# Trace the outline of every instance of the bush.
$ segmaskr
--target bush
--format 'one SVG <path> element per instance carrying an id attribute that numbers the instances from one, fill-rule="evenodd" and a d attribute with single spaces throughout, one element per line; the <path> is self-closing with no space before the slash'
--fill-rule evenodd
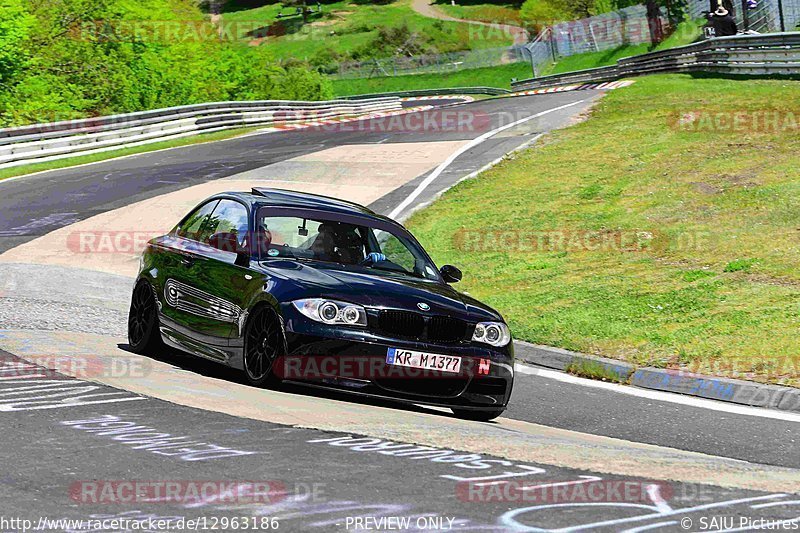
<path id="1" fill-rule="evenodd" d="M 41 0 L 31 5 L 26 0 L 0 0 L 0 124 L 11 125 L 77 118 L 213 101 L 251 99 L 296 99 L 315 100 L 332 97 L 332 88 L 322 75 L 303 64 L 279 66 L 267 59 L 267 49 L 218 40 L 215 29 L 191 0 Z M 94 21 L 108 21 L 101 25 Z"/>
<path id="2" fill-rule="evenodd" d="M 325 48 L 312 57 L 309 62 L 311 66 L 315 67 L 317 71 L 327 74 L 332 74 L 338 71 L 338 63 L 347 60 L 347 57 L 330 48 Z"/>
<path id="3" fill-rule="evenodd" d="M 440 52 L 433 44 L 430 36 L 424 36 L 410 30 L 406 23 L 396 26 L 383 26 L 379 28 L 376 37 L 370 42 L 354 51 L 352 55 L 353 59 L 361 60 L 372 58 L 381 58 L 397 56 L 403 56 L 407 57 Z"/>
<path id="4" fill-rule="evenodd" d="M 520 17 L 527 26 L 531 28 L 537 33 L 547 26 L 574 18 L 566 2 L 562 0 L 526 0 L 523 4 L 520 11 Z"/>
<path id="5" fill-rule="evenodd" d="M 21 0 L 0 0 L 0 84 L 5 84 L 10 82 L 25 65 L 28 59 L 24 53 L 20 53 L 22 45 L 28 38 L 35 20 L 31 14 L 25 9 Z"/>

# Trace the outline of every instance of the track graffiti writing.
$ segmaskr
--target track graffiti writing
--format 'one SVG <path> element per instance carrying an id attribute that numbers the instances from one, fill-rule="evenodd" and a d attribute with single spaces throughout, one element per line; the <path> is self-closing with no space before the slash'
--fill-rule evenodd
<path id="1" fill-rule="evenodd" d="M 151 427 L 124 420 L 114 415 L 106 415 L 86 420 L 78 420 L 62 421 L 61 424 L 95 435 L 108 438 L 129 446 L 136 450 L 142 450 L 162 456 L 176 457 L 183 461 L 202 461 L 252 455 L 260 452 L 238 450 L 223 446 L 194 440 L 188 436 L 176 436 Z"/>
<path id="2" fill-rule="evenodd" d="M 800 522 L 800 516 L 780 517 L 759 517 L 760 510 L 767 507 L 773 512 L 777 512 L 780 507 L 786 507 L 782 512 L 791 511 L 790 507 L 799 503 L 795 500 L 791 500 L 787 494 L 770 494 L 677 507 L 673 507 L 662 498 L 657 491 L 651 491 L 652 504 L 614 503 L 602 504 L 605 519 L 581 524 L 553 527 L 548 526 L 554 515 L 559 515 L 558 511 L 571 512 L 590 506 L 598 507 L 597 504 L 583 503 L 550 504 L 525 507 L 510 510 L 501 516 L 500 521 L 504 527 L 512 531 L 531 532 L 544 532 L 557 531 L 567 533 L 585 531 L 610 530 L 631 532 L 670 527 L 679 525 L 684 529 L 690 529 L 693 523 L 711 520 L 715 513 L 723 513 L 719 516 L 728 515 L 735 511 L 746 516 L 749 521 L 762 520 L 777 526 L 771 529 L 782 529 L 776 524 L 786 525 Z M 749 531 L 746 527 L 717 529 L 718 532 Z M 620 518 L 610 518 L 616 509 L 619 513 Z"/>
<path id="3" fill-rule="evenodd" d="M 516 465 L 511 461 L 499 459 L 488 459 L 478 454 L 472 454 L 433 447 L 391 442 L 376 438 L 356 438 L 347 436 L 308 440 L 309 443 L 325 443 L 331 446 L 345 447 L 352 451 L 363 452 L 374 452 L 384 455 L 405 458 L 411 460 L 428 460 L 434 463 L 442 463 L 451 465 L 456 468 L 472 470 L 485 470 L 497 467 L 516 467 L 516 470 L 507 470 L 497 474 L 474 477 L 466 477 L 447 474 L 440 477 L 456 481 L 467 481 L 492 483 L 506 478 L 528 476 L 546 472 L 541 468 L 525 465 Z"/>
<path id="4" fill-rule="evenodd" d="M 144 400 L 145 398 L 126 391 L 122 391 L 80 380 L 56 378 L 50 379 L 45 369 L 19 361 L 1 361 L 0 366 L 0 412 L 24 411 L 50 409 Z"/>

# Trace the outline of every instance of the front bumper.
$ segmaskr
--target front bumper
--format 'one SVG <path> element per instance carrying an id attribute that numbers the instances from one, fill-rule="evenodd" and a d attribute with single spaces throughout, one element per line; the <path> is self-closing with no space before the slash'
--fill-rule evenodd
<path id="1" fill-rule="evenodd" d="M 327 325 L 310 320 L 291 309 L 284 308 L 287 349 L 287 356 L 276 362 L 273 370 L 277 377 L 288 381 L 340 388 L 361 394 L 417 403 L 464 409 L 503 409 L 508 403 L 513 385 L 514 369 L 513 342 L 502 348 L 468 342 L 441 344 L 384 338 L 366 329 Z M 426 371 L 386 364 L 388 348 L 399 348 L 428 353 L 462 357 L 462 369 L 459 373 Z"/>

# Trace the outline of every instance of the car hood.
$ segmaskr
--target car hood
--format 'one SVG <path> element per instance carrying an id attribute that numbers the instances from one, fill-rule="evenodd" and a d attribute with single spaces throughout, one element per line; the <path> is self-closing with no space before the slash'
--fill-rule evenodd
<path id="1" fill-rule="evenodd" d="M 489 307 L 443 283 L 418 279 L 407 276 L 387 274 L 375 274 L 360 268 L 347 269 L 336 265 L 312 265 L 294 261 L 274 260 L 261 263 L 262 271 L 269 276 L 281 279 L 282 283 L 276 284 L 274 289 L 288 285 L 277 297 L 284 301 L 301 298 L 320 297 L 345 301 L 370 307 L 403 309 L 420 311 L 418 304 L 428 305 L 430 313 L 447 315 L 473 321 L 486 320 L 502 320 L 499 314 Z"/>

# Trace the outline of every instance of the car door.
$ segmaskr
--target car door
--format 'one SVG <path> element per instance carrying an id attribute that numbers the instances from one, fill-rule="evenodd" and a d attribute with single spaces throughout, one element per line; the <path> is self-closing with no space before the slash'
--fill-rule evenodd
<path id="1" fill-rule="evenodd" d="M 192 338 L 200 344 L 193 349 L 213 358 L 227 358 L 227 347 L 230 337 L 237 336 L 243 324 L 248 304 L 262 287 L 261 277 L 246 264 L 237 262 L 238 257 L 249 256 L 247 245 L 250 232 L 250 212 L 245 204 L 233 199 L 223 198 L 217 204 L 205 222 L 198 236 L 184 243 L 181 266 L 175 273 L 173 279 L 167 281 L 166 299 L 173 298 L 174 307 L 182 313 L 181 320 Z"/>
<path id="2" fill-rule="evenodd" d="M 191 294 L 191 287 L 184 287 L 190 275 L 188 270 L 198 259 L 197 247 L 206 238 L 204 233 L 208 220 L 220 200 L 214 199 L 200 205 L 186 216 L 170 233 L 157 239 L 155 251 L 152 255 L 152 261 L 155 268 L 156 290 L 162 303 L 161 307 L 162 325 L 167 329 L 163 332 L 173 341 L 179 344 L 184 344 L 197 316 Z"/>

